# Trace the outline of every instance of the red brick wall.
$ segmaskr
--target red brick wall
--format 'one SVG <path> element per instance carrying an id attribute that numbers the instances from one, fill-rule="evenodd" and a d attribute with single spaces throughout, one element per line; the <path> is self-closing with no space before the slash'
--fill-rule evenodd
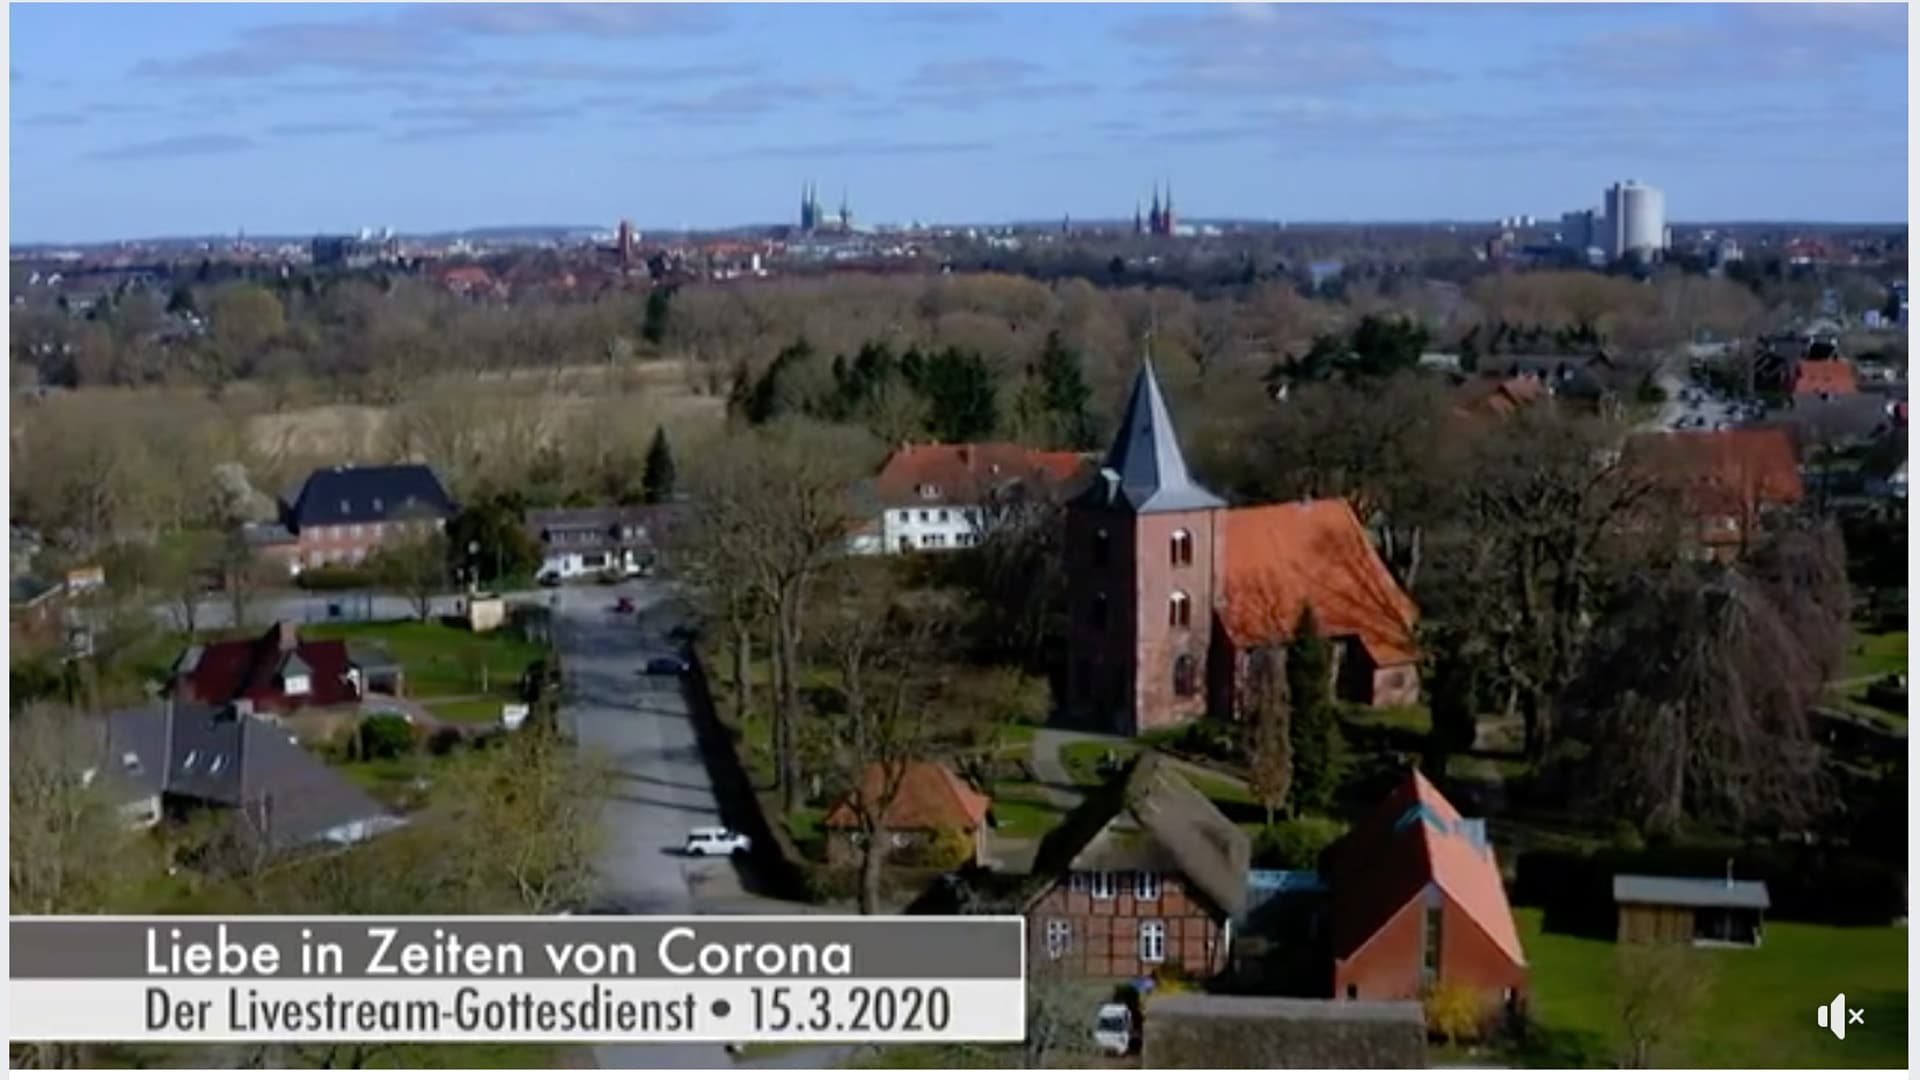
<path id="1" fill-rule="evenodd" d="M 300 565 L 304 568 L 319 565 L 353 565 L 364 561 L 369 555 L 383 547 L 396 546 L 423 535 L 425 529 L 441 527 L 442 522 L 371 522 L 358 525 L 359 535 L 354 535 L 355 525 L 316 526 L 301 531 L 296 538 Z"/>
<path id="2" fill-rule="evenodd" d="M 1212 514 L 1205 511 L 1146 515 L 1137 519 L 1135 534 L 1135 587 L 1140 598 L 1136 630 L 1137 682 L 1133 704 L 1136 731 L 1146 731 L 1186 722 L 1205 714 L 1207 659 L 1212 627 L 1212 590 L 1215 546 L 1212 541 Z M 1174 665 L 1180 655 L 1192 656 L 1195 666 L 1192 694 L 1175 695 Z M 1175 567 L 1170 556 L 1173 533 L 1184 528 L 1192 537 L 1192 564 Z M 1189 619 L 1187 627 L 1170 626 L 1170 601 L 1177 590 L 1188 596 Z"/>
<path id="3" fill-rule="evenodd" d="M 1418 999 L 1423 989 L 1425 895 L 1417 895 L 1385 923 L 1372 939 L 1358 948 L 1351 957 L 1335 959 L 1334 996 L 1345 999 L 1351 986 L 1361 1000 Z M 1526 968 L 1514 964 L 1450 897 L 1443 896 L 1440 964 L 1437 978 L 1482 988 L 1491 1006 L 1500 1002 L 1509 988 L 1524 999 L 1527 985 Z"/>
<path id="4" fill-rule="evenodd" d="M 1178 875 L 1161 874 L 1160 896 L 1154 900 L 1137 900 L 1130 874 L 1117 874 L 1116 895 L 1109 899 L 1096 899 L 1070 875 L 1052 886 L 1026 913 L 1030 956 L 1034 965 L 1054 964 L 1070 975 L 1127 978 L 1150 973 L 1170 963 L 1197 978 L 1209 977 L 1224 969 L 1228 945 L 1223 922 L 1210 903 Z M 1159 919 L 1166 928 L 1165 962 L 1147 963 L 1140 958 L 1140 924 L 1147 919 Z M 1067 919 L 1073 931 L 1067 953 L 1056 960 L 1047 955 L 1047 930 L 1050 919 Z"/>

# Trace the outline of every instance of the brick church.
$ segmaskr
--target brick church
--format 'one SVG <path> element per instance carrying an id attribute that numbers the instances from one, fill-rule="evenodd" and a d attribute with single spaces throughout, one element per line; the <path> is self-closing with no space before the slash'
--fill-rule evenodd
<path id="1" fill-rule="evenodd" d="M 1284 645 L 1310 603 L 1322 634 L 1334 644 L 1336 691 L 1345 700 L 1372 705 L 1407 704 L 1418 699 L 1416 607 L 1375 552 L 1367 532 L 1345 499 L 1327 499 L 1233 508 L 1191 478 L 1150 360 L 1136 376 L 1120 429 L 1093 484 L 1068 503 L 1066 531 L 1069 619 L 1065 712 L 1069 721 L 1129 735 L 1209 716 L 1238 716 L 1251 652 Z"/>

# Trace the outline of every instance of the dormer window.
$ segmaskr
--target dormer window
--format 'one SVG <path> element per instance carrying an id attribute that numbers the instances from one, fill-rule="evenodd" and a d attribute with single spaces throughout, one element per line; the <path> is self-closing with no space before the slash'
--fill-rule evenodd
<path id="1" fill-rule="evenodd" d="M 210 774 L 219 774 L 225 763 L 225 757 L 221 754 L 214 755 L 209 764 L 209 770 Z"/>
<path id="2" fill-rule="evenodd" d="M 289 696 L 300 696 L 310 693 L 310 677 L 305 674 L 289 674 L 283 677 L 283 692 Z"/>
<path id="3" fill-rule="evenodd" d="M 342 499 L 340 502 L 340 512 L 344 515 L 350 513 L 350 501 L 346 499 Z"/>
<path id="4" fill-rule="evenodd" d="M 196 751 L 190 750 L 185 756 L 182 761 L 182 769 L 191 769 L 197 760 L 198 756 Z"/>
<path id="5" fill-rule="evenodd" d="M 121 761 L 123 769 L 130 775 L 139 775 L 142 771 L 142 764 L 137 753 L 129 751 L 123 754 Z"/>
<path id="6" fill-rule="evenodd" d="M 917 491 L 921 498 L 937 498 L 941 493 L 940 488 L 933 484 L 924 483 L 918 486 Z"/>

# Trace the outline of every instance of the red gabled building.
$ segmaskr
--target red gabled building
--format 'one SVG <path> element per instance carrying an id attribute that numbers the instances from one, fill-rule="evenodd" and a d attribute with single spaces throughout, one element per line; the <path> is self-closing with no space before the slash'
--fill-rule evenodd
<path id="1" fill-rule="evenodd" d="M 1836 397 L 1859 393 L 1857 377 L 1851 362 L 1843 358 L 1836 357 L 1831 359 L 1801 359 L 1794 364 L 1790 381 L 1790 392 L 1797 397 L 1804 396 Z"/>
<path id="2" fill-rule="evenodd" d="M 1336 688 L 1346 699 L 1375 706 L 1417 701 L 1416 607 L 1373 548 L 1366 530 L 1345 499 L 1327 499 L 1233 508 L 1191 478 L 1151 364 L 1142 364 L 1116 439 L 1091 484 L 1069 502 L 1065 532 L 1069 612 L 1065 713 L 1087 724 L 1129 735 L 1211 715 L 1236 716 L 1250 652 L 1286 647 L 1308 606 L 1338 654 Z"/>
<path id="3" fill-rule="evenodd" d="M 1733 555 L 1758 535 L 1770 515 L 1798 504 L 1805 497 L 1798 456 L 1789 433 L 1781 427 L 1768 427 L 1715 431 L 1638 433 L 1626 440 L 1621 464 L 1676 496 L 1680 511 L 1687 516 L 1704 551 L 1717 559 Z"/>
<path id="4" fill-rule="evenodd" d="M 1527 995 L 1528 969 L 1494 853 L 1485 836 L 1484 822 L 1465 819 L 1425 777 L 1415 771 L 1327 853 L 1334 996 L 1345 1000 L 1415 999 L 1442 982 L 1481 990 L 1490 1005 L 1516 1003 Z"/>
<path id="5" fill-rule="evenodd" d="M 258 638 L 194 646 L 183 656 L 175 674 L 174 694 L 181 700 L 215 706 L 244 703 L 255 712 L 283 716 L 305 709 L 358 705 L 364 695 L 364 677 L 352 662 L 345 641 L 301 641 L 295 623 L 279 622 Z"/>

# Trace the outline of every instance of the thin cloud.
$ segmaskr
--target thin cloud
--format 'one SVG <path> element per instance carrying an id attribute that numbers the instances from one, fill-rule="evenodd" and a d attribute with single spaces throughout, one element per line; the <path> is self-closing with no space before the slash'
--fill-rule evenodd
<path id="1" fill-rule="evenodd" d="M 704 96 L 665 101 L 657 107 L 663 112 L 683 116 L 716 118 L 721 117 L 747 117 L 765 115 L 792 104 L 814 103 L 859 95 L 851 85 L 837 80 L 802 82 L 761 80 L 726 87 Z"/>
<path id="2" fill-rule="evenodd" d="M 271 135 L 291 138 L 322 137 L 370 132 L 374 130 L 373 125 L 357 122 L 294 122 L 273 125 L 267 130 Z"/>
<path id="3" fill-rule="evenodd" d="M 1001 85 L 1006 83 L 1027 81 L 1042 71 L 1037 64 L 1017 59 L 993 57 L 958 60 L 930 61 L 922 64 L 908 80 L 910 85 L 934 89 L 968 89 Z"/>
<path id="4" fill-rule="evenodd" d="M 1730 85 L 1770 85 L 1788 81 L 1829 82 L 1846 72 L 1846 64 L 1836 64 L 1837 56 L 1859 60 L 1905 58 L 1908 13 L 1904 4 L 1821 4 L 1742 5 L 1673 9 L 1707 17 L 1654 26 L 1611 28 L 1570 40 L 1526 63 L 1495 67 L 1487 73 L 1498 78 L 1610 88 L 1624 86 L 1676 89 L 1720 89 Z"/>
<path id="5" fill-rule="evenodd" d="M 1039 64 L 1014 58 L 988 57 L 982 58 L 930 61 L 921 65 L 908 79 L 901 100 L 907 104 L 951 110 L 968 110 L 991 102 L 1011 100 L 1030 102 L 1065 99 L 1091 94 L 1097 88 L 1086 82 L 1038 81 L 1045 71 Z"/>
<path id="6" fill-rule="evenodd" d="M 888 21 L 902 23 L 924 23 L 942 25 L 975 24 L 998 20 L 1002 14 L 997 6 L 980 3 L 952 4 L 938 3 L 924 4 L 914 3 L 889 7 L 885 17 Z"/>
<path id="7" fill-rule="evenodd" d="M 600 37 L 615 36 L 646 37 L 718 33 L 728 24 L 719 5 L 666 3 L 619 4 L 583 3 L 434 4 L 411 7 L 402 18 L 405 23 L 428 30 L 463 34 L 518 37 L 548 35 Z"/>
<path id="8" fill-rule="evenodd" d="M 968 153 L 991 149 L 991 143 L 975 140 L 954 140 L 898 141 L 863 139 L 849 139 L 822 143 L 767 146 L 752 148 L 732 154 L 719 155 L 723 159 L 752 158 L 923 156 Z"/>
<path id="9" fill-rule="evenodd" d="M 38 127 L 73 127 L 85 125 L 88 121 L 88 117 L 80 113 L 68 112 L 48 112 L 23 117 L 16 122 L 21 126 Z"/>
<path id="10" fill-rule="evenodd" d="M 1238 5 L 1209 6 L 1196 12 L 1147 16 L 1121 25 L 1114 32 L 1119 39 L 1143 50 L 1146 64 L 1157 69 L 1134 88 L 1145 92 L 1225 96 L 1249 96 L 1317 88 L 1420 84 L 1449 80 L 1444 72 L 1402 63 L 1387 53 L 1380 43 L 1399 32 L 1395 25 L 1342 6 Z"/>
<path id="11" fill-rule="evenodd" d="M 220 155 L 252 149 L 256 144 L 251 138 L 233 135 L 199 134 L 178 136 L 130 144 L 91 152 L 88 157 L 97 160 L 125 160 Z"/>

